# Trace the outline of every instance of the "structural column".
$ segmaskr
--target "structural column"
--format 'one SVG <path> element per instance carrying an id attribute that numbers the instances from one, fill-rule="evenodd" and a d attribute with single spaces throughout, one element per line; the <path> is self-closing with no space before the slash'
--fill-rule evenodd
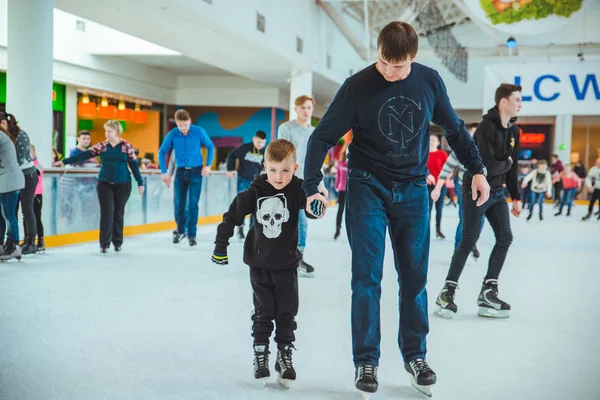
<path id="1" fill-rule="evenodd" d="M 66 88 L 66 100 L 65 98 L 66 105 L 65 110 L 65 130 L 66 134 L 65 157 L 68 157 L 72 149 L 76 147 L 77 143 L 78 125 L 78 103 L 77 86 L 67 85 Z M 62 152 L 62 148 L 58 150 Z"/>
<path id="2" fill-rule="evenodd" d="M 295 103 L 295 99 L 300 96 L 305 95 L 312 97 L 313 77 L 312 71 L 308 70 L 298 69 L 294 69 L 291 76 L 290 83 L 290 100 L 289 119 L 291 120 L 296 118 L 296 112 L 294 111 Z"/>
<path id="3" fill-rule="evenodd" d="M 570 159 L 572 144 L 573 115 L 558 115 L 556 119 L 554 141 L 553 154 L 558 154 L 560 160 L 565 164 L 569 164 L 571 163 Z"/>
<path id="4" fill-rule="evenodd" d="M 22 130 L 28 133 L 31 143 L 35 145 L 40 162 L 45 166 L 50 166 L 51 158 L 53 123 L 52 103 L 53 45 L 53 12 L 54 0 L 8 0 L 7 37 L 7 97 L 6 108 L 8 112 L 15 115 Z"/>

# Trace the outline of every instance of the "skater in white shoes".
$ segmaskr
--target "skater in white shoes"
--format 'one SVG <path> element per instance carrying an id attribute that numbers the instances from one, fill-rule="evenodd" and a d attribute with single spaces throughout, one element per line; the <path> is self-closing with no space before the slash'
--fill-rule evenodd
<path id="1" fill-rule="evenodd" d="M 476 195 L 470 191 L 472 177 L 470 173 L 465 173 L 463 188 L 463 229 L 461 242 L 454 253 L 444 287 L 437 297 L 435 314 L 444 318 L 452 318 L 458 309 L 454 301 L 458 281 L 466 262 L 480 235 L 482 219 L 486 217 L 495 234 L 496 242 L 490 256 L 488 269 L 477 302 L 479 308 L 478 315 L 483 317 L 508 318 L 510 313 L 510 305 L 498 297 L 498 278 L 505 261 L 508 250 L 513 238 L 510 225 L 510 216 L 505 194 L 505 187 L 512 197 L 512 214 L 516 217 L 520 216 L 522 209 L 517 174 L 518 165 L 517 160 L 519 148 L 519 130 L 515 123 L 521 107 L 521 87 L 510 84 L 502 84 L 497 89 L 495 95 L 495 106 L 489 110 L 475 131 L 474 139 L 478 147 L 487 170 L 486 176 L 491 188 L 490 199 L 479 208 L 476 203 Z"/>
<path id="2" fill-rule="evenodd" d="M 430 121 L 438 125 L 445 131 L 448 142 L 460 161 L 474 177 L 470 190 L 480 194 L 479 205 L 486 202 L 490 188 L 482 172 L 484 168 L 475 143 L 450 104 L 443 81 L 437 71 L 415 61 L 418 49 L 418 35 L 412 26 L 404 22 L 394 21 L 383 28 L 378 37 L 378 62 L 347 78 L 309 140 L 304 177 L 308 205 L 314 200 L 326 201 L 317 191 L 322 178 L 321 168 L 327 152 L 352 128 L 354 138 L 349 148 L 346 220 L 346 230 L 352 252 L 352 294 L 351 315 L 353 358 L 355 369 L 355 387 L 365 395 L 376 392 L 378 388 L 377 370 L 380 356 L 380 302 L 386 234 L 388 230 L 392 242 L 400 290 L 400 319 L 398 341 L 404 363 L 404 368 L 410 375 L 412 386 L 430 396 L 437 377 L 426 361 L 426 339 L 429 329 L 426 286 L 428 267 L 430 235 L 429 199 L 426 178 L 429 174 L 427 167 L 430 138 Z"/>
<path id="3" fill-rule="evenodd" d="M 254 339 L 254 379 L 265 380 L 270 376 L 269 363 L 269 344 L 275 321 L 276 328 L 275 339 L 278 348 L 275 369 L 278 374 L 277 381 L 286 388 L 296 379 L 296 374 L 292 361 L 292 351 L 294 347 L 296 324 L 295 318 L 298 311 L 298 268 L 302 255 L 297 249 L 298 239 L 298 219 L 300 211 L 305 212 L 306 197 L 301 187 L 303 180 L 293 175 L 297 169 L 295 148 L 291 142 L 280 139 L 269 144 L 265 152 L 265 164 L 266 174 L 256 178 L 247 189 L 236 196 L 218 228 L 212 260 L 215 264 L 228 265 L 227 247 L 236 227 L 242 224 L 246 216 L 250 214 L 256 219 L 245 238 L 244 251 L 244 261 L 250 268 L 250 278 L 253 291 L 254 309 L 252 332 Z"/>

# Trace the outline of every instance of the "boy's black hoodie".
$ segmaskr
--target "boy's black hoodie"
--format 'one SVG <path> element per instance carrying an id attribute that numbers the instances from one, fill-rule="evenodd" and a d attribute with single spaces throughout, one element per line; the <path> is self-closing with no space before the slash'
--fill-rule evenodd
<path id="1" fill-rule="evenodd" d="M 229 210 L 224 214 L 222 223 L 218 225 L 215 246 L 215 254 L 227 254 L 227 247 L 236 227 L 242 224 L 246 215 L 253 214 L 255 221 L 245 240 L 243 262 L 251 267 L 271 270 L 297 267 L 303 255 L 297 250 L 298 240 L 298 227 L 299 211 L 306 209 L 306 196 L 302 188 L 303 180 L 294 176 L 289 184 L 281 190 L 275 189 L 268 181 L 266 175 L 261 175 L 255 179 L 247 190 L 237 195 L 230 206 Z"/>
<path id="2" fill-rule="evenodd" d="M 493 107 L 487 113 L 477 128 L 474 137 L 475 143 L 477 144 L 483 163 L 487 169 L 487 179 L 492 191 L 503 190 L 503 185 L 505 184 L 513 200 L 521 200 L 518 182 L 518 157 L 520 134 L 520 130 L 515 124 L 517 118 L 512 118 L 509 122 L 507 128 L 503 128 L 497 106 Z M 465 172 L 463 184 L 470 186 L 472 182 L 472 175 Z"/>

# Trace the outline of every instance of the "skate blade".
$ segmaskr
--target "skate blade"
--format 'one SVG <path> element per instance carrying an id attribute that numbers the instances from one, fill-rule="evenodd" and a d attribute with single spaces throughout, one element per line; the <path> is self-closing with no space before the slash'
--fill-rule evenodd
<path id="1" fill-rule="evenodd" d="M 478 312 L 478 316 L 488 318 L 492 318 L 505 319 L 510 317 L 510 310 L 498 310 L 480 306 Z"/>
<path id="2" fill-rule="evenodd" d="M 278 374 L 277 379 L 278 384 L 282 387 L 286 389 L 289 389 L 294 380 L 286 379 L 282 378 L 281 375 Z"/>
<path id="3" fill-rule="evenodd" d="M 416 389 L 422 394 L 430 398 L 431 398 L 433 393 L 432 390 L 432 386 L 434 385 L 420 385 L 415 381 L 414 376 L 411 375 L 411 385 Z"/>
<path id="4" fill-rule="evenodd" d="M 455 314 L 455 313 L 448 309 L 440 308 L 442 307 L 437 306 L 437 308 L 434 312 L 434 314 L 442 318 L 447 319 L 452 319 Z"/>
<path id="5" fill-rule="evenodd" d="M 357 389 L 362 396 L 363 400 L 369 400 L 370 398 L 371 393 L 363 391 L 359 389 Z"/>
<path id="6" fill-rule="evenodd" d="M 314 276 L 314 272 L 305 272 L 301 270 L 298 270 L 298 275 L 301 277 L 309 278 L 313 278 Z"/>
<path id="7" fill-rule="evenodd" d="M 257 381 L 261 382 L 264 387 L 267 388 L 268 386 L 267 384 L 269 377 L 264 377 L 262 378 L 256 378 Z"/>

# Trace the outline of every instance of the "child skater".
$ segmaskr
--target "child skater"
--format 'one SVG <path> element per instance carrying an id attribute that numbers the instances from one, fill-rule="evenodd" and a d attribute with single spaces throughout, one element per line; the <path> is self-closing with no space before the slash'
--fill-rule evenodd
<path id="1" fill-rule="evenodd" d="M 299 212 L 306 208 L 306 197 L 302 187 L 303 180 L 294 175 L 298 167 L 295 148 L 291 142 L 281 138 L 270 143 L 264 152 L 266 175 L 261 175 L 253 181 L 248 189 L 238 194 L 223 217 L 222 223 L 218 226 L 212 262 L 222 265 L 228 264 L 227 247 L 236 227 L 241 225 L 248 214 L 252 214 L 256 220 L 245 239 L 243 260 L 250 268 L 250 275 L 255 313 L 253 318 L 252 335 L 254 339 L 254 369 L 255 379 L 266 380 L 270 375 L 268 359 L 270 336 L 276 324 L 275 339 L 278 348 L 275 369 L 278 374 L 277 382 L 286 388 L 297 378 L 292 362 L 292 352 L 295 339 L 294 332 L 298 328 L 295 320 L 298 310 L 298 268 L 302 255 L 297 248 Z"/>
<path id="2" fill-rule="evenodd" d="M 342 219 L 345 207 L 345 199 L 347 184 L 347 175 L 348 167 L 347 169 L 348 162 L 347 158 L 348 150 L 348 146 L 342 154 L 342 159 L 337 162 L 337 167 L 335 181 L 335 188 L 338 193 L 338 208 L 336 220 L 336 231 L 334 237 L 335 240 L 340 236 Z"/>

